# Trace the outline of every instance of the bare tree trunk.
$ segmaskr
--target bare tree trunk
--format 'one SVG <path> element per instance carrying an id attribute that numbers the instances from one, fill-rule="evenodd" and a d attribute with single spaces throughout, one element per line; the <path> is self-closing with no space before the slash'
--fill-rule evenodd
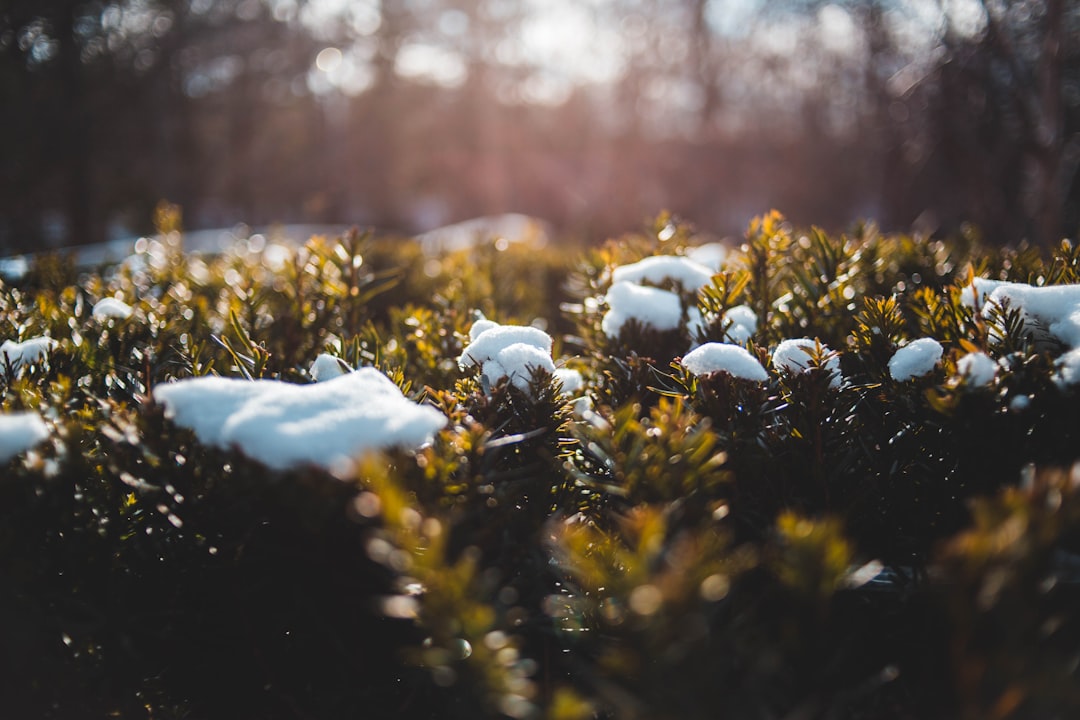
<path id="1" fill-rule="evenodd" d="M 1034 222 L 1038 235 L 1037 241 L 1043 245 L 1052 245 L 1059 239 L 1063 230 L 1064 200 L 1067 180 L 1063 175 L 1064 127 L 1062 88 L 1062 47 L 1064 16 L 1064 0 L 1048 0 L 1046 7 L 1045 28 L 1038 72 L 1039 116 L 1035 119 L 1036 159 L 1038 174 L 1034 184 L 1036 215 Z"/>
<path id="2" fill-rule="evenodd" d="M 714 51 L 715 36 L 708 24 L 707 13 L 709 0 L 694 0 L 693 4 L 691 60 L 696 79 L 702 93 L 703 100 L 699 116 L 699 127 L 698 138 L 703 139 L 709 138 L 713 119 L 720 106 L 721 98 Z"/>
<path id="3" fill-rule="evenodd" d="M 64 184 L 64 214 L 68 225 L 66 243 L 82 244 L 100 240 L 101 232 L 93 225 L 90 174 L 90 115 L 88 111 L 79 49 L 75 34 L 75 13 L 77 8 L 65 6 L 59 9 L 57 31 L 60 46 L 59 55 L 60 86 L 62 90 L 61 106 L 64 111 L 60 120 L 61 134 L 58 145 L 61 160 L 66 168 Z"/>
<path id="4" fill-rule="evenodd" d="M 1025 209 L 1033 240 L 1044 247 L 1053 244 L 1063 232 L 1065 187 L 1069 179 L 1065 177 L 1064 107 L 1062 93 L 1062 43 L 1064 35 L 1065 0 L 1046 0 L 1044 19 L 1043 38 L 1036 67 L 1026 69 L 1010 34 L 1010 30 L 987 1 L 983 0 L 983 7 L 989 23 L 988 39 L 1009 68 L 1026 136 L 1023 140 L 1029 159 L 1025 191 Z"/>

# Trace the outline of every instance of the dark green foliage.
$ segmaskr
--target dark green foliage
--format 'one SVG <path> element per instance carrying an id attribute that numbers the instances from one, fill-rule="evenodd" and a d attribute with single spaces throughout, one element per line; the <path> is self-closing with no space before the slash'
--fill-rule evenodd
<path id="1" fill-rule="evenodd" d="M 564 252 L 510 244 L 426 258 L 413 246 L 356 233 L 320 239 L 283 256 L 239 249 L 216 257 L 185 257 L 168 216 L 137 262 L 82 274 L 62 259 L 45 257 L 17 287 L 0 287 L 0 340 L 51 336 L 60 343 L 41 361 L 0 367 L 3 411 L 39 411 L 50 429 L 50 439 L 8 461 L 0 479 L 0 694 L 11 716 L 54 718 L 712 718 L 1067 718 L 1080 711 L 1078 626 L 1080 396 L 1055 377 L 1062 346 L 1013 308 L 971 309 L 962 300 L 974 274 L 1044 284 L 1077 282 L 1077 251 L 1065 243 L 1046 259 L 1030 250 L 987 252 L 968 237 L 952 242 L 880 234 L 870 225 L 843 236 L 797 230 L 773 212 L 751 224 L 746 244 L 696 297 L 671 280 L 659 284 L 683 299 L 682 324 L 663 333 L 633 319 L 613 338 L 602 327 L 611 268 L 655 253 L 682 254 L 693 241 L 692 231 L 663 215 L 650 230 L 588 253 L 571 272 Z M 311 362 L 324 351 L 347 367 L 377 366 L 412 399 L 438 408 L 449 420 L 427 447 L 373 453 L 331 473 L 314 467 L 275 472 L 237 450 L 214 449 L 172 423 L 150 397 L 157 384 L 208 374 L 309 383 Z M 536 370 L 526 385 L 488 379 L 458 362 L 479 312 L 503 323 L 545 323 L 555 337 L 554 360 L 580 370 L 586 384 L 571 397 L 547 371 Z M 694 343 L 724 340 L 739 305 L 752 307 L 759 326 L 743 346 L 768 370 L 763 383 L 722 372 L 695 376 L 678 362 Z M 940 341 L 945 355 L 928 375 L 898 382 L 888 368 L 896 349 L 922 336 Z M 780 339 L 817 339 L 806 373 L 774 368 L 771 354 Z M 977 350 L 997 361 L 997 377 L 978 387 L 957 371 L 959 358 Z M 91 309 L 103 297 L 121 298 L 133 306 L 131 318 L 94 318 Z"/>

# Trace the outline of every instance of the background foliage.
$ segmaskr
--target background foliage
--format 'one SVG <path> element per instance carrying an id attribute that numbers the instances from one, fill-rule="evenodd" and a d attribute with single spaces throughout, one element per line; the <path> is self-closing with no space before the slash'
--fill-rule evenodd
<path id="1" fill-rule="evenodd" d="M 1051 381 L 1059 348 L 1035 344 L 1004 315 L 981 317 L 959 301 L 970 274 L 1041 284 L 1076 282 L 1079 256 L 1068 242 L 1047 255 L 1027 248 L 988 251 L 973 239 L 884 235 L 868 224 L 844 236 L 793 227 L 775 212 L 753 221 L 743 246 L 695 301 L 706 316 L 703 341 L 724 333 L 723 312 L 741 303 L 757 309 L 760 325 L 747 346 L 763 360 L 782 337 L 815 337 L 837 352 L 847 381 L 835 389 L 825 368 L 751 384 L 722 373 L 696 378 L 673 363 L 693 341 L 685 327 L 661 334 L 634 323 L 613 339 L 599 329 L 609 267 L 655 253 L 682 253 L 695 237 L 662 216 L 654 227 L 576 258 L 554 250 L 509 243 L 428 259 L 408 245 L 357 233 L 313 240 L 285 257 L 242 247 L 217 256 L 186 256 L 167 208 L 146 251 L 121 265 L 88 272 L 59 257 L 41 257 L 21 282 L 0 287 L 0 328 L 13 340 L 48 334 L 60 343 L 44 362 L 0 374 L 4 411 L 39 410 L 53 433 L 48 442 L 10 461 L 0 478 L 0 684 L 4 707 L 17 716 L 67 718 L 509 717 L 514 718 L 1026 718 L 1069 717 L 1080 707 L 1077 548 L 1080 535 L 1077 390 Z M 238 452 L 211 449 L 170 423 L 147 395 L 155 384 L 208 373 L 309 382 L 309 364 L 325 350 L 352 366 L 375 365 L 451 420 L 427 448 L 367 456 L 336 476 L 312 467 L 277 473 Z M 587 401 L 569 397 L 546 373 L 535 374 L 529 394 L 504 383 L 488 390 L 456 364 L 478 310 L 501 322 L 543 322 L 556 338 L 556 360 L 583 372 Z M 927 377 L 897 383 L 885 366 L 900 343 L 929 335 L 947 348 L 942 364 Z M 1002 367 L 993 384 L 973 388 L 956 376 L 956 358 L 979 347 Z M 130 319 L 92 319 L 90 310 L 101 297 L 120 297 L 136 309 Z"/>
<path id="2" fill-rule="evenodd" d="M 641 208 L 669 207 L 721 235 L 738 235 L 753 213 L 776 204 L 797 220 L 837 230 L 858 217 L 876 217 L 884 227 L 953 232 L 973 221 L 995 245 L 1026 237 L 1046 248 L 1080 224 L 1080 7 L 1066 0 L 949 0 L 596 0 L 592 2 L 475 0 L 4 0 L 0 16 L 0 249 L 9 254 L 151 232 L 147 219 L 160 197 L 186 208 L 190 229 L 285 223 L 359 223 L 406 234 L 477 216 L 519 211 L 546 219 L 562 233 L 588 239 L 624 232 L 642 222 Z"/>

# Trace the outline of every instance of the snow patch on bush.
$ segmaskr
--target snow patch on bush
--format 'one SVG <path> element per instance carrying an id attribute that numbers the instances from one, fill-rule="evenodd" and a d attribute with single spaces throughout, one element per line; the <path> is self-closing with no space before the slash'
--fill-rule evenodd
<path id="1" fill-rule="evenodd" d="M 1006 307 L 1019 310 L 1029 332 L 1049 334 L 1070 348 L 1080 347 L 1080 285 L 1060 285 L 1040 287 L 1026 284 L 975 278 L 972 285 L 963 288 L 961 298 L 964 305 L 971 307 L 979 306 L 984 317 L 989 317 L 995 307 Z"/>
<path id="2" fill-rule="evenodd" d="M 106 297 L 97 302 L 92 309 L 92 317 L 99 320 L 114 318 L 119 319 L 127 319 L 132 315 L 133 311 L 132 307 L 120 300 L 110 297 Z"/>
<path id="3" fill-rule="evenodd" d="M 367 451 L 395 447 L 416 448 L 432 440 L 434 434 L 448 422 L 445 416 L 433 407 L 420 405 L 406 398 L 392 381 L 373 367 L 363 369 L 310 385 L 297 385 L 274 380 L 241 380 L 212 376 L 188 379 L 154 387 L 153 398 L 165 406 L 166 416 L 179 426 L 193 430 L 201 442 L 224 449 L 234 448 L 278 471 L 308 464 L 328 469 Z"/>
<path id="4" fill-rule="evenodd" d="M 1026 324 L 1045 330 L 1069 347 L 1080 347 L 1080 285 L 1064 285 L 1040 287 L 1016 283 L 1001 283 L 988 295 L 988 304 L 1021 309 Z"/>
<path id="5" fill-rule="evenodd" d="M 1075 348 L 1061 356 L 1057 361 L 1056 366 L 1056 370 L 1053 376 L 1054 382 L 1062 389 L 1080 384 L 1080 348 Z"/>
<path id="6" fill-rule="evenodd" d="M 576 393 L 584 387 L 584 378 L 578 370 L 569 368 L 559 368 L 554 371 L 555 378 L 561 382 L 563 393 L 568 395 Z"/>
<path id="7" fill-rule="evenodd" d="M 512 343 L 498 351 L 494 357 L 484 362 L 482 368 L 483 377 L 491 386 L 506 377 L 515 387 L 525 392 L 529 392 L 531 379 L 535 370 L 542 369 L 553 375 L 556 369 L 549 353 L 535 346 L 524 343 Z"/>
<path id="8" fill-rule="evenodd" d="M 975 387 L 982 387 L 990 384 L 997 375 L 997 365 L 994 360 L 982 352 L 972 352 L 959 359 L 957 363 L 958 371 L 968 385 Z"/>
<path id="9" fill-rule="evenodd" d="M 768 374 L 758 360 L 744 348 L 733 344 L 709 342 L 684 355 L 681 361 L 682 366 L 695 375 L 704 375 L 717 372 L 724 372 L 741 379 L 757 382 L 768 381 Z"/>
<path id="10" fill-rule="evenodd" d="M 343 367 L 342 361 L 336 357 L 326 353 L 322 353 L 317 356 L 310 369 L 309 373 L 314 380 L 318 382 L 323 382 L 348 373 L 351 371 Z"/>
<path id="11" fill-rule="evenodd" d="M 459 358 L 459 365 L 463 370 L 479 366 L 484 379 L 491 386 L 505 378 L 521 390 L 528 391 L 534 369 L 542 369 L 554 375 L 555 367 L 551 356 L 552 338 L 546 332 L 530 326 L 501 325 L 485 319 L 476 320 L 470 333 L 471 341 Z M 480 332 L 474 332 L 476 325 L 481 325 Z"/>
<path id="12" fill-rule="evenodd" d="M 891 377 L 898 382 L 902 382 L 929 374 L 941 359 L 943 352 L 943 346 L 932 338 L 921 338 L 911 342 L 897 350 L 889 361 L 888 366 Z"/>
<path id="13" fill-rule="evenodd" d="M 987 302 L 989 297 L 998 287 L 1011 285 L 1015 284 L 1010 282 L 975 277 L 971 285 L 964 286 L 961 290 L 961 303 L 965 306 L 973 309 L 977 308 L 984 308 Z"/>
<path id="14" fill-rule="evenodd" d="M 776 370 L 795 374 L 806 372 L 811 369 L 811 359 L 818 345 L 818 341 L 814 339 L 804 338 L 782 340 L 773 352 L 772 359 L 772 365 Z M 827 346 L 821 344 L 821 352 L 826 359 L 822 367 L 832 375 L 829 387 L 838 388 L 843 380 L 837 355 L 830 355 L 831 351 Z"/>
<path id="15" fill-rule="evenodd" d="M 17 369 L 23 365 L 41 361 L 58 345 L 57 341 L 49 337 L 43 337 L 30 338 L 20 343 L 11 340 L 7 340 L 0 344 L 0 359 L 5 358 L 11 365 L 13 369 Z"/>
<path id="16" fill-rule="evenodd" d="M 635 284 L 649 283 L 657 286 L 666 281 L 678 282 L 685 290 L 695 292 L 699 290 L 711 281 L 713 271 L 688 257 L 682 256 L 663 255 L 648 257 L 632 264 L 615 267 L 612 271 L 612 285 L 624 282 Z"/>
<path id="17" fill-rule="evenodd" d="M 714 273 L 721 270 L 726 260 L 729 251 L 727 246 L 722 243 L 716 242 L 712 242 L 686 249 L 686 256 L 693 261 L 707 268 Z"/>
<path id="18" fill-rule="evenodd" d="M 730 323 L 725 332 L 725 341 L 737 344 L 745 344 L 757 330 L 758 320 L 756 313 L 747 305 L 740 305 L 730 308 L 725 312 L 724 317 Z"/>
<path id="19" fill-rule="evenodd" d="M 611 338 L 617 338 L 624 325 L 632 319 L 637 321 L 643 325 L 661 331 L 677 329 L 682 321 L 683 314 L 682 301 L 677 294 L 657 288 L 642 286 L 627 282 L 616 282 L 604 297 L 609 309 L 602 318 L 601 327 L 604 333 Z"/>
<path id="20" fill-rule="evenodd" d="M 17 412 L 15 413 L 0 414 L 0 463 L 6 463 L 19 454 L 28 450 L 48 438 L 49 434 L 48 428 L 40 416 L 35 412 Z"/>

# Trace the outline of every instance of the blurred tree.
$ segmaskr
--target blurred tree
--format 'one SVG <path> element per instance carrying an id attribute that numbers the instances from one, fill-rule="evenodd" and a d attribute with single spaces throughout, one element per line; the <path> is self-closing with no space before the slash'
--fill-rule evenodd
<path id="1" fill-rule="evenodd" d="M 603 0 L 587 3 L 486 0 L 357 0 L 346 3 L 287 0 L 7 0 L 0 8 L 0 248 L 10 250 L 101 239 L 110 233 L 147 231 L 152 207 L 164 197 L 183 206 L 189 227 L 278 222 L 356 222 L 405 232 L 481 214 L 518 210 L 544 216 L 557 227 L 593 237 L 619 233 L 664 207 L 720 232 L 739 232 L 749 217 L 771 206 L 784 206 L 792 219 L 842 227 L 861 217 L 877 218 L 884 226 L 949 231 L 973 220 L 991 241 L 1050 241 L 1080 224 L 1080 6 L 1066 2 L 799 0 L 753 3 L 718 0 Z"/>
<path id="2" fill-rule="evenodd" d="M 163 195 L 189 206 L 204 198 L 204 182 L 219 169 L 200 168 L 200 158 L 207 158 L 199 132 L 208 96 L 227 90 L 232 128 L 226 161 L 233 167 L 227 201 L 250 211 L 251 175 L 256 171 L 250 148 L 256 137 L 250 119 L 260 114 L 266 82 L 290 74 L 302 76 L 312 61 L 310 44 L 294 41 L 302 35 L 285 36 L 285 25 L 272 15 L 277 4 L 253 0 L 117 0 L 11 0 L 0 11 L 0 78 L 6 103 L 0 109 L 0 152 L 7 160 L 0 178 L 0 244 L 24 250 L 45 244 L 90 242 L 104 239 L 109 222 L 120 214 L 134 214 L 142 225 L 150 221 L 149 209 Z"/>

